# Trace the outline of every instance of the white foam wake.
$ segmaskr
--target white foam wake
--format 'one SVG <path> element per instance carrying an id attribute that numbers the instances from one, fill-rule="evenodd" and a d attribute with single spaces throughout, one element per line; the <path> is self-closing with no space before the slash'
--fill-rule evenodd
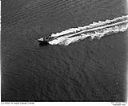
<path id="1" fill-rule="evenodd" d="M 124 16 L 116 18 L 112 20 L 108 20 L 104 21 L 94 22 L 94 23 L 87 26 L 75 28 L 73 28 L 60 32 L 61 33 L 52 34 L 51 37 L 55 37 L 55 39 L 51 41 L 49 41 L 49 44 L 54 45 L 58 44 L 61 45 L 68 45 L 74 42 L 76 42 L 80 40 L 82 40 L 88 37 L 91 37 L 91 39 L 97 38 L 99 39 L 104 36 L 107 35 L 109 35 L 113 33 L 123 32 L 127 30 L 128 28 L 128 15 L 126 16 Z"/>

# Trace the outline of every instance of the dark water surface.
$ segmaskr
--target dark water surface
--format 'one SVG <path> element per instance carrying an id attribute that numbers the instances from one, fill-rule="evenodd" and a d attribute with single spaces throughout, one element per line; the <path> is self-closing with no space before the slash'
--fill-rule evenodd
<path id="1" fill-rule="evenodd" d="M 122 33 L 113 34 L 112 36 L 105 37 L 99 40 L 95 39 L 92 42 L 89 38 L 76 43 L 74 43 L 68 46 L 58 46 L 60 45 L 52 46 L 39 46 L 37 39 L 43 36 L 46 36 L 52 33 L 59 32 L 69 28 L 87 25 L 95 21 L 110 19 L 124 15 L 126 15 L 126 0 L 6 0 L 2 2 L 2 48 L 2 101 L 125 101 L 126 86 L 125 88 L 126 80 L 126 41 L 127 39 L 126 32 Z"/>

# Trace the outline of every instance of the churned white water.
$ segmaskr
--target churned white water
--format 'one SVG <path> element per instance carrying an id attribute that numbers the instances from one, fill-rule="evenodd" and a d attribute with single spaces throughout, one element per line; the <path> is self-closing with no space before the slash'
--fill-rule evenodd
<path id="1" fill-rule="evenodd" d="M 99 39 L 104 36 L 111 35 L 113 33 L 123 32 L 127 30 L 128 28 L 128 15 L 126 16 L 124 16 L 116 18 L 112 20 L 101 21 L 97 22 L 93 22 L 93 24 L 89 24 L 91 25 L 75 28 L 71 28 L 67 30 L 60 32 L 61 33 L 52 34 L 51 37 L 53 37 L 57 38 L 51 41 L 49 41 L 49 44 L 54 45 L 58 45 L 56 44 L 63 45 L 68 45 L 75 42 L 82 40 L 88 37 L 91 37 L 91 39 L 97 38 Z"/>

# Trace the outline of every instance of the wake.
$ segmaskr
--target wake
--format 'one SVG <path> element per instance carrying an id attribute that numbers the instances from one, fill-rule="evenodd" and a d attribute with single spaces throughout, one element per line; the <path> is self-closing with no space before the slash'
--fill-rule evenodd
<path id="1" fill-rule="evenodd" d="M 94 23 L 87 26 L 80 27 L 76 28 L 71 28 L 67 30 L 63 31 L 59 33 L 53 34 L 50 36 L 54 38 L 53 40 L 49 41 L 49 44 L 54 45 L 58 45 L 56 44 L 63 45 L 68 45 L 72 43 L 77 42 L 84 39 L 88 37 L 91 37 L 91 39 L 97 38 L 98 39 L 102 38 L 102 37 L 110 35 L 114 33 L 123 32 L 127 30 L 128 28 L 128 15 L 126 16 L 124 16 L 116 18 L 112 20 L 108 20 L 104 21 L 94 22 Z"/>

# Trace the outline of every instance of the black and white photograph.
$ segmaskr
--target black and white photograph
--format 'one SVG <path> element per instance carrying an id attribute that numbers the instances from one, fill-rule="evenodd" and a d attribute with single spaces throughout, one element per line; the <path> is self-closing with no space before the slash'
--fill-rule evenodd
<path id="1" fill-rule="evenodd" d="M 127 102 L 127 87 L 128 53 L 127 49 L 128 41 L 128 0 L 1 0 L 1 70 L 1 102 L 112 102 L 120 102 L 124 103 Z"/>

